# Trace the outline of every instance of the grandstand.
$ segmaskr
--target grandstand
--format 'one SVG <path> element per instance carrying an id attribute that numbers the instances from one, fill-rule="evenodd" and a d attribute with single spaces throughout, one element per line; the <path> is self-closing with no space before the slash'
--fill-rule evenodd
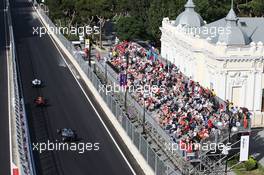
<path id="1" fill-rule="evenodd" d="M 224 154 L 219 148 L 213 149 L 203 149 L 202 145 L 231 142 L 233 148 L 239 144 L 241 132 L 242 134 L 250 132 L 250 120 L 251 114 L 246 108 L 235 106 L 227 100 L 225 101 L 217 97 L 213 89 L 202 87 L 199 83 L 184 75 L 175 65 L 160 57 L 154 56 L 159 52 L 154 48 L 150 48 L 146 49 L 134 42 L 122 42 L 114 47 L 110 52 L 108 62 L 109 68 L 106 70 L 111 73 L 120 82 L 119 74 L 126 74 L 127 78 L 126 88 L 130 97 L 132 97 L 157 123 L 166 133 L 171 139 L 173 143 L 166 143 L 165 149 L 171 151 L 174 156 L 175 144 L 177 147 L 177 151 L 185 161 L 190 163 L 194 166 L 193 170 L 207 174 L 224 171 L 223 162 L 238 153 L 231 150 L 228 155 Z"/>

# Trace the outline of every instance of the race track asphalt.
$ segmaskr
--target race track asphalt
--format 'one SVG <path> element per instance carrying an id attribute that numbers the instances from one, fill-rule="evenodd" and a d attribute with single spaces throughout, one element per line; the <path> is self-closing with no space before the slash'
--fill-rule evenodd
<path id="1" fill-rule="evenodd" d="M 10 174 L 10 162 L 9 135 L 9 131 L 8 110 L 8 88 L 7 67 L 7 57 L 6 53 L 7 45 L 7 41 L 8 39 L 6 35 L 7 29 L 5 24 L 6 22 L 6 15 L 4 15 L 5 11 L 4 10 L 5 6 L 4 1 L 6 0 L 0 0 L 0 175 L 6 175 Z"/>
<path id="2" fill-rule="evenodd" d="M 37 175 L 128 175 L 133 174 L 131 170 L 109 136 L 95 112 L 62 59 L 60 54 L 47 34 L 41 37 L 33 34 L 33 27 L 41 27 L 42 25 L 28 0 L 12 0 L 12 16 L 15 38 L 17 53 L 17 60 L 19 64 L 19 70 L 21 77 L 23 92 L 30 129 L 31 138 L 31 142 L 35 144 L 40 143 L 45 143 L 49 140 L 55 142 L 60 139 L 56 131 L 59 128 L 71 128 L 77 131 L 78 137 L 80 138 L 79 142 L 86 143 L 99 143 L 100 151 L 88 151 L 81 155 L 76 151 L 47 151 L 41 154 L 36 149 L 33 152 L 36 165 Z M 48 99 L 48 106 L 44 108 L 34 106 L 33 99 L 38 96 L 43 96 Z M 41 79 L 44 83 L 44 87 L 39 89 L 33 88 L 30 81 L 35 78 Z"/>

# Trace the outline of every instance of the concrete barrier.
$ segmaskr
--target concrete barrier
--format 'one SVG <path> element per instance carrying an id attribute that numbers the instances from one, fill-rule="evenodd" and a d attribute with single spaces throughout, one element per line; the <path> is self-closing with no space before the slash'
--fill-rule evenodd
<path id="1" fill-rule="evenodd" d="M 7 20 L 9 32 L 9 39 L 10 43 L 8 53 L 7 52 L 8 57 L 7 61 L 8 77 L 8 95 L 9 103 L 8 101 L 9 119 L 9 128 L 10 160 L 10 164 L 11 174 L 16 175 L 35 175 L 34 161 L 32 153 L 29 133 L 28 128 L 22 91 L 19 87 L 21 86 L 17 85 L 20 83 L 19 72 L 17 69 L 16 60 L 16 54 L 15 43 L 12 24 L 11 13 L 10 9 L 9 0 L 6 0 L 6 4 Z"/>
<path id="2" fill-rule="evenodd" d="M 126 145 L 128 149 L 131 153 L 145 174 L 150 175 L 154 175 L 154 173 L 152 169 L 148 164 L 144 158 L 140 153 L 122 127 L 107 105 L 102 98 L 97 90 L 93 85 L 81 68 L 79 64 L 77 62 L 74 57 L 67 49 L 55 34 L 51 31 L 50 32 L 50 36 L 63 51 L 67 56 L 69 59 L 71 63 L 78 72 L 78 73 L 81 77 L 87 86 L 93 94 L 95 97 L 98 103 L 102 108 L 105 112 L 108 118 L 111 123 L 115 128 L 115 129 Z M 36 11 L 38 14 L 41 21 L 46 28 L 48 25 L 42 15 L 39 11 L 35 6 Z M 72 71 L 70 67 L 68 65 L 68 68 Z"/>

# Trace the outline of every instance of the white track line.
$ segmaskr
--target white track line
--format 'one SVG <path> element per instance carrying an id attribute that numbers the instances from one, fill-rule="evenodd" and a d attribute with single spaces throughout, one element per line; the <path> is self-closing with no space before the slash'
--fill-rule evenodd
<path id="1" fill-rule="evenodd" d="M 11 128 L 11 104 L 12 102 L 10 90 L 10 82 L 12 82 L 12 80 L 10 80 L 10 75 L 9 60 L 8 58 L 9 54 L 7 50 L 6 49 L 7 59 L 7 76 L 8 84 L 7 82 L 8 88 L 8 119 L 9 135 L 9 146 L 10 162 L 10 174 L 12 175 L 12 140 L 11 131 L 12 133 Z"/>
<path id="2" fill-rule="evenodd" d="M 3 12 L 4 20 L 4 24 L 6 39 L 6 48 L 5 46 L 6 52 L 6 57 L 7 75 L 7 80 L 8 98 L 8 127 L 9 133 L 9 151 L 10 173 L 11 175 L 13 174 L 12 169 L 13 164 L 12 157 L 13 157 L 12 152 L 12 137 L 11 120 L 11 103 L 13 102 L 11 98 L 10 86 L 10 82 L 12 82 L 12 80 L 10 80 L 10 67 L 9 53 L 9 49 L 14 49 L 9 45 L 7 45 L 11 43 L 7 43 L 7 34 L 6 27 L 7 29 L 6 20 L 6 16 L 8 19 L 7 12 L 9 11 L 5 10 L 10 7 L 7 7 L 7 1 L 9 0 L 4 0 L 4 8 Z"/>
<path id="3" fill-rule="evenodd" d="M 94 110 L 101 122 L 107 132 L 117 148 L 120 153 L 129 167 L 133 174 L 136 175 L 136 174 L 133 168 L 130 164 L 129 162 L 122 151 L 118 145 L 116 141 L 112 135 L 104 122 L 101 117 L 97 110 L 92 103 L 90 99 L 86 93 L 82 86 L 79 82 L 74 73 L 70 68 L 69 65 L 65 59 L 59 48 L 58 49 L 57 45 L 53 39 L 50 35 L 50 33 L 48 33 L 49 36 L 51 40 L 54 44 L 54 45 L 58 51 L 60 53 L 61 57 L 65 63 L 72 74 L 74 78 L 78 84 L 82 91 L 85 96 Z M 38 20 L 42 23 L 43 27 L 45 27 L 46 28 L 44 23 L 40 20 Z M 35 10 L 33 7 L 32 8 Z"/>

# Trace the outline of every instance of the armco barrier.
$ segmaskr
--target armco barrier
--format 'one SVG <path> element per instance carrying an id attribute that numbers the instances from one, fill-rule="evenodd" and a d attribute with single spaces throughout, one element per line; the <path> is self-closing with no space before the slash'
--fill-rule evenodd
<path id="1" fill-rule="evenodd" d="M 112 68 L 112 67 L 107 64 L 102 65 L 104 64 L 102 62 L 95 60 L 96 65 L 102 73 L 103 74 L 107 75 L 108 83 L 113 84 L 113 83 L 118 84 L 119 84 L 119 76 Z M 213 132 L 208 136 L 210 137 L 202 142 L 222 142 L 227 139 L 228 139 L 228 127 L 226 126 L 227 127 L 221 129 L 214 133 Z M 164 130 L 160 128 L 156 121 L 155 122 L 151 116 L 156 115 L 151 112 L 147 111 L 146 114 L 147 119 L 155 128 L 159 128 L 157 130 L 162 137 L 166 139 L 165 140 L 169 141 L 168 134 L 164 132 Z M 143 107 L 138 104 L 138 102 L 133 99 L 129 93 L 127 96 L 127 100 L 130 105 L 132 104 L 133 108 L 136 108 L 142 115 Z M 250 131 L 251 122 L 249 118 L 248 122 L 249 126 L 248 129 L 243 128 L 243 120 L 240 121 L 240 127 L 238 127 L 238 131 L 241 132 L 248 132 L 249 129 Z M 226 102 L 219 98 L 220 97 L 215 96 L 214 98 L 215 100 L 218 104 L 222 104 L 224 107 L 226 104 Z M 158 58 L 164 63 L 162 64 L 166 64 L 169 62 L 162 58 Z M 120 92 L 123 94 L 121 95 L 124 99 L 124 92 Z M 103 71 L 107 70 L 107 74 Z M 179 152 L 177 152 L 181 155 L 183 153 Z M 204 152 L 202 152 L 198 154 L 204 154 Z M 103 66 L 105 66 L 108 68 L 103 68 Z M 154 123 L 151 122 L 154 121 Z"/>
<path id="2" fill-rule="evenodd" d="M 100 72 L 105 80 L 107 80 L 107 83 L 112 85 L 119 84 L 119 75 L 114 71 L 112 67 L 107 64 L 105 64 L 105 61 L 99 61 L 95 60 L 96 66 L 98 68 L 98 72 Z M 209 138 L 200 143 L 202 144 L 205 143 L 225 143 L 228 139 L 229 132 L 227 126 L 221 129 L 216 129 L 215 132 L 210 133 Z M 210 160 L 206 155 L 210 150 L 204 151 L 206 150 L 201 150 L 197 152 L 194 154 L 184 154 L 179 150 L 177 150 L 179 156 L 176 155 L 178 158 L 183 155 L 184 155 L 189 158 L 195 159 L 203 164 L 205 162 L 213 163 Z M 156 121 L 154 121 L 152 116 L 156 115 L 151 112 L 145 112 L 146 114 L 146 119 L 153 127 L 163 139 L 168 140 L 168 135 L 164 130 L 160 128 Z M 127 108 L 128 112 L 132 108 L 136 110 L 137 111 L 137 115 L 135 116 L 139 116 L 142 117 L 143 115 L 143 110 L 144 112 L 142 105 L 139 105 L 137 101 L 136 102 L 128 92 L 127 97 Z M 247 129 L 243 128 L 243 119 L 239 122 L 241 123 L 239 128 L 238 126 L 238 132 L 231 133 L 231 136 L 237 134 L 241 132 L 246 132 L 250 131 L 250 125 Z M 223 100 L 216 96 L 214 100 L 220 104 L 225 105 L 225 103 Z M 122 99 L 124 102 L 125 92 L 123 91 L 120 92 L 122 93 L 114 95 L 116 96 L 120 95 Z M 197 170 L 196 169 L 195 167 L 191 169 L 192 174 L 193 173 Z M 166 61 L 161 58 L 159 59 L 165 64 Z M 181 165 L 185 166 L 184 167 L 188 166 L 188 163 L 186 163 Z M 160 142 L 163 143 L 168 143 L 161 139 Z M 251 125 L 251 123 L 249 119 L 247 124 Z M 177 164 L 179 168 L 179 162 L 175 163 Z M 231 114 L 228 115 L 232 116 Z"/>
<path id="3" fill-rule="evenodd" d="M 175 143 L 170 137 L 158 124 L 154 119 L 152 116 L 152 114 L 144 110 L 130 95 L 131 94 L 127 94 L 127 111 L 130 116 L 134 116 L 135 117 L 142 123 L 143 119 L 144 112 L 145 112 L 146 122 L 149 127 L 149 130 L 151 134 L 155 137 L 155 141 L 158 142 L 159 146 L 165 153 L 165 159 L 169 159 L 171 160 L 166 162 L 169 163 L 173 163 L 174 167 L 176 165 L 177 169 L 180 169 L 183 173 L 188 174 L 189 170 L 193 169 L 192 165 L 187 161 L 183 160 L 182 154 L 184 153 L 180 150 L 174 150 L 173 152 L 170 150 L 166 149 L 169 144 L 171 144 Z M 97 74 L 101 75 L 102 79 L 108 79 L 107 83 L 113 85 L 111 86 L 119 85 L 118 75 L 112 70 L 112 73 L 108 72 L 106 78 L 104 70 L 110 70 L 112 69 L 109 65 L 99 62 L 96 59 L 95 61 L 97 70 L 93 70 L 98 73 Z M 121 101 L 123 106 L 124 106 L 125 96 L 125 92 L 123 91 L 114 92 L 113 93 L 116 98 L 117 98 L 119 102 Z M 107 66 L 109 68 L 104 69 L 103 66 Z"/>
<path id="4" fill-rule="evenodd" d="M 124 105 L 120 103 L 116 97 L 116 94 L 107 94 L 100 92 L 101 96 L 107 104 L 109 108 L 120 123 L 123 127 L 127 134 L 152 168 L 157 175 L 178 175 L 182 173 L 175 166 L 171 161 L 169 157 L 162 151 L 160 146 L 158 145 L 145 134 L 142 134 L 142 124 L 140 121 L 131 119 L 124 111 L 122 107 Z M 74 47 L 64 36 L 57 32 L 55 35 L 76 60 L 79 65 L 93 84 L 95 88 L 99 89 L 99 87 L 104 86 L 100 80 L 94 72 L 94 70 L 89 66 L 87 62 L 83 60 L 82 56 L 78 54 Z M 46 23 L 51 27 L 56 27 L 41 8 L 35 2 L 35 7 L 39 14 Z M 182 171 L 187 171 L 191 168 L 190 165 L 181 159 L 179 159 L 178 165 L 180 166 Z M 154 124 L 154 119 L 152 122 L 151 119 L 149 123 Z M 170 140 L 166 134 L 165 138 L 166 136 Z M 186 172 L 183 173 L 187 174 Z"/>
<path id="5" fill-rule="evenodd" d="M 128 95 L 128 109 L 130 116 L 127 116 L 122 108 L 124 101 L 124 93 L 114 93 L 106 95 L 102 92 L 100 94 L 107 104 L 113 113 L 117 118 L 121 118 L 120 122 L 127 133 L 139 149 L 143 156 L 145 157 L 149 164 L 154 170 L 156 174 L 170 174 L 171 171 L 173 175 L 174 174 L 178 174 L 177 168 L 181 170 L 183 174 L 188 174 L 191 169 L 193 170 L 192 165 L 187 161 L 182 159 L 181 152 L 177 152 L 176 158 L 174 160 L 172 157 L 157 153 L 162 146 L 158 147 L 157 144 L 150 145 L 151 141 L 144 137 L 141 132 L 137 133 L 133 131 L 138 130 L 142 130 L 141 126 L 142 124 L 142 117 L 144 112 L 138 104 L 132 97 Z M 117 75 L 114 75 L 114 71 L 107 65 L 97 63 L 98 70 L 101 71 L 101 76 L 93 73 L 97 70 L 92 70 L 75 49 L 71 43 L 62 35 L 60 33 L 56 33 L 56 36 L 69 52 L 75 58 L 79 65 L 86 74 L 96 88 L 100 89 L 99 87 L 105 85 L 101 82 L 115 83 L 119 84 Z M 159 125 L 155 121 L 151 116 L 152 114 L 146 111 L 146 123 L 151 126 L 150 130 L 158 135 L 159 141 L 163 141 L 162 144 L 166 143 L 170 143 L 173 141 L 171 139 Z M 45 14 L 40 7 L 36 5 L 38 12 L 49 26 L 55 28 L 56 26 L 52 22 Z M 218 134 L 212 135 L 211 139 L 217 141 L 228 138 L 226 136 L 227 131 L 222 134 Z M 97 76 L 104 77 L 102 76 L 106 75 L 106 81 L 100 81 Z M 132 120 L 130 119 L 134 117 L 138 119 L 137 121 Z M 137 135 L 143 136 L 143 140 Z M 112 76 L 107 76 L 112 73 Z M 154 153 L 156 157 L 151 154 Z M 107 73 L 104 71 L 107 70 Z"/>
<path id="6" fill-rule="evenodd" d="M 10 144 L 11 152 L 10 158 L 12 165 L 11 164 L 12 172 L 10 172 L 14 174 L 25 175 L 35 175 L 35 169 L 29 133 L 28 126 L 27 116 L 26 116 L 24 103 L 23 96 L 21 89 L 21 83 L 20 81 L 18 67 L 16 63 L 16 57 L 15 42 L 13 32 L 12 22 L 9 1 L 7 0 L 6 3 L 7 20 L 9 31 L 9 37 L 10 45 L 8 54 L 8 58 L 9 90 L 9 108 L 11 132 L 11 140 Z"/>
<path id="7" fill-rule="evenodd" d="M 100 94 L 104 100 L 107 102 L 108 107 L 110 108 L 112 112 L 118 120 L 123 127 L 127 133 L 127 134 L 141 153 L 155 172 L 156 174 L 160 175 L 173 174 L 177 175 L 180 173 L 169 166 L 163 161 L 166 159 L 162 159 L 155 150 L 156 145 L 153 143 L 152 145 L 146 137 L 146 135 L 142 134 L 142 124 L 135 120 L 129 118 L 122 107 L 123 106 L 115 96 L 115 94 L 111 93 L 106 95 L 102 90 Z M 103 85 L 100 80 L 91 68 L 89 67 L 87 63 L 86 72 L 87 74 L 94 85 L 96 87 L 104 86 Z"/>

